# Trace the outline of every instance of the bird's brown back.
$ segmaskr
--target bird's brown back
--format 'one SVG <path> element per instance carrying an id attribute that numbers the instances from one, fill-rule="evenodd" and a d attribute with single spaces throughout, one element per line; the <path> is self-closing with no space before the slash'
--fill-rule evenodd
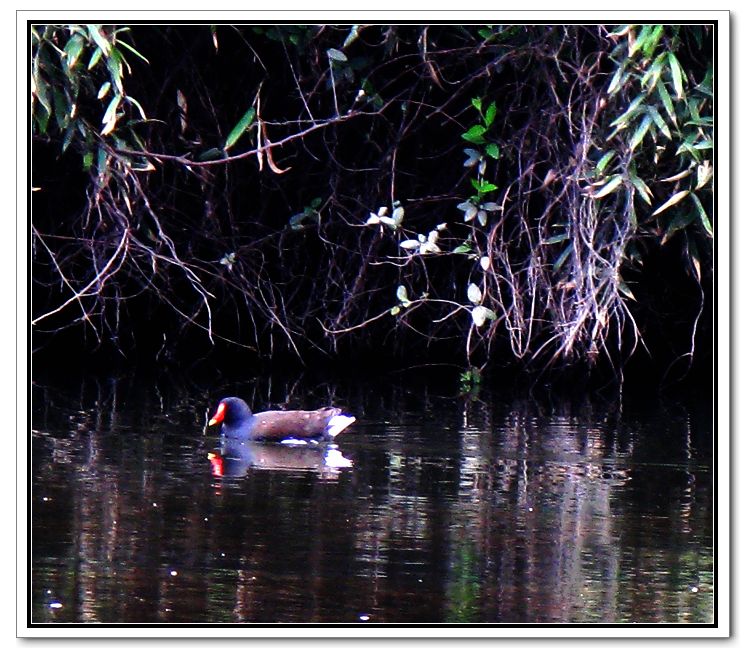
<path id="1" fill-rule="evenodd" d="M 261 412 L 254 415 L 253 438 L 260 438 L 277 439 L 291 436 L 300 437 L 313 437 L 323 435 L 326 429 L 329 418 L 340 413 L 340 409 L 328 407 L 316 410 L 272 411 Z"/>

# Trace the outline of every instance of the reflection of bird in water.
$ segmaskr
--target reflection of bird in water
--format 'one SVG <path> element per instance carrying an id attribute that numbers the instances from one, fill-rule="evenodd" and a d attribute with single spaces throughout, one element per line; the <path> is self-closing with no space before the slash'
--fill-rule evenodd
<path id="1" fill-rule="evenodd" d="M 213 475 L 220 477 L 241 477 L 247 474 L 249 469 L 302 471 L 313 471 L 326 476 L 335 475 L 343 468 L 352 467 L 352 461 L 344 457 L 335 444 L 323 443 L 300 445 L 289 445 L 285 443 L 268 443 L 253 441 L 244 441 L 222 437 L 219 451 L 207 453 L 211 464 Z"/>

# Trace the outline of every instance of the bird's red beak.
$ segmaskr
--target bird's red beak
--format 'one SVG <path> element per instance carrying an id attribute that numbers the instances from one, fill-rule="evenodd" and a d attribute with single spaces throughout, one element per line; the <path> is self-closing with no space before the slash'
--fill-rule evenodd
<path id="1" fill-rule="evenodd" d="M 225 413 L 225 404 L 221 402 L 218 407 L 214 415 L 208 422 L 208 426 L 211 426 L 223 421 Z"/>

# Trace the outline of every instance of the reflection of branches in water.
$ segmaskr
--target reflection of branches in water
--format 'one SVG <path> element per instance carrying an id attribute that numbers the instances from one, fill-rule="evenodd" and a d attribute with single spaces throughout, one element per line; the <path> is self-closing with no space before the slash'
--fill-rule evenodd
<path id="1" fill-rule="evenodd" d="M 446 608 L 472 621 L 508 622 L 673 621 L 671 612 L 708 604 L 683 600 L 694 574 L 709 588 L 707 546 L 712 510 L 710 474 L 698 470 L 696 421 L 689 406 L 672 404 L 661 409 L 653 421 L 612 401 L 548 399 L 535 402 L 504 395 L 469 400 L 444 397 L 431 380 L 423 386 L 404 381 L 376 388 L 359 381 L 330 388 L 309 378 L 242 383 L 255 404 L 291 402 L 304 394 L 316 399 L 343 397 L 366 420 L 347 446 L 357 457 L 353 471 L 337 482 L 258 471 L 242 481 L 217 489 L 199 478 L 210 479 L 197 418 L 205 400 L 172 381 L 160 387 L 126 378 L 117 381 L 87 380 L 76 391 L 39 387 L 34 394 L 40 408 L 34 422 L 42 432 L 35 450 L 36 467 L 53 460 L 51 471 L 70 501 L 72 516 L 61 515 L 52 529 L 60 536 L 72 536 L 80 610 L 87 620 L 281 621 L 272 615 L 287 614 L 288 620 L 339 621 L 341 616 L 370 611 L 376 621 L 438 621 Z M 652 471 L 656 460 L 646 454 L 652 436 L 666 440 L 666 455 L 678 453 L 670 446 L 682 444 L 672 470 Z M 658 544 L 688 546 L 682 552 L 661 550 Z M 58 443 L 58 453 L 45 454 L 51 435 Z M 151 428 L 140 433 L 132 427 L 134 417 Z M 186 427 L 194 427 L 194 442 L 184 440 Z"/>
<path id="2" fill-rule="evenodd" d="M 660 518 L 661 536 L 682 532 L 676 519 L 688 524 L 692 512 L 690 500 L 695 488 L 706 493 L 708 475 L 695 486 L 700 458 L 694 457 L 689 449 L 683 455 L 682 472 L 661 470 L 658 476 L 687 483 L 680 491 L 668 489 L 671 496 L 662 501 L 653 486 L 642 511 L 629 506 L 649 475 L 637 463 L 649 461 L 647 443 L 661 438 L 652 421 L 641 422 L 615 404 L 571 404 L 555 407 L 550 414 L 536 409 L 530 413 L 522 404 L 507 414 L 498 432 L 485 436 L 476 425 L 463 430 L 465 456 L 462 465 L 458 516 L 480 531 L 471 536 L 472 547 L 478 553 L 480 594 L 483 605 L 493 605 L 497 619 L 572 623 L 582 621 L 615 622 L 640 618 L 642 614 L 673 621 L 678 609 L 677 593 L 644 581 L 646 577 L 667 582 L 673 571 L 684 584 L 691 578 L 711 583 L 711 564 L 703 551 L 693 572 L 660 562 L 662 556 L 653 550 L 630 555 L 625 546 L 629 536 L 648 532 L 638 514 Z M 692 409 L 682 406 L 663 414 L 668 444 L 690 445 Z M 522 599 L 513 599 L 505 585 L 517 580 L 536 604 L 533 610 L 516 608 Z M 653 586 L 658 594 L 645 602 L 636 602 L 635 590 Z M 706 524 L 712 507 L 702 500 L 698 522 Z M 515 515 L 499 511 L 515 502 Z M 464 539 L 454 532 L 454 541 Z"/>

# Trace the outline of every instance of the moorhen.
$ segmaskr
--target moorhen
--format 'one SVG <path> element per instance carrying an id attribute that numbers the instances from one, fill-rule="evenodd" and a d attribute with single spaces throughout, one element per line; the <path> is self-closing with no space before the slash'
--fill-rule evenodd
<path id="1" fill-rule="evenodd" d="M 245 401 L 236 397 L 229 397 L 221 400 L 215 413 L 209 421 L 208 425 L 222 424 L 222 434 L 225 438 L 242 440 L 269 439 L 329 439 L 336 436 L 356 420 L 354 416 L 343 414 L 339 408 L 330 407 L 309 411 L 303 410 L 285 411 L 273 410 L 253 414 Z"/>

